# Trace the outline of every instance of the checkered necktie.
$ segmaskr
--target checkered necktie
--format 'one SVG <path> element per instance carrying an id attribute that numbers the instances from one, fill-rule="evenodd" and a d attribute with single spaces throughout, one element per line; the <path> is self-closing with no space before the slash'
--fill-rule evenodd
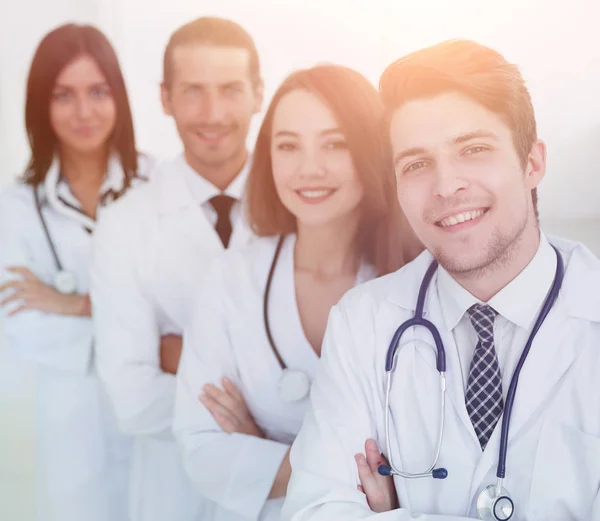
<path id="1" fill-rule="evenodd" d="M 466 393 L 466 407 L 483 451 L 503 411 L 503 404 L 502 385 L 500 369 L 494 345 L 493 329 L 496 311 L 488 305 L 480 304 L 475 304 L 467 311 L 477 335 L 478 340 L 470 367 Z"/>

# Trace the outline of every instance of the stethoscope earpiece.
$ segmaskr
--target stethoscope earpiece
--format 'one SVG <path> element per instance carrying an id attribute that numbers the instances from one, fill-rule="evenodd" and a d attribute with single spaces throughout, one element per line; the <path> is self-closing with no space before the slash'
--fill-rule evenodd
<path id="1" fill-rule="evenodd" d="M 443 479 L 447 478 L 448 474 L 447 469 L 443 468 L 439 468 L 431 470 L 431 476 L 435 479 Z M 378 468 L 378 473 L 383 476 L 391 476 L 395 474 L 391 466 L 387 465 L 380 465 Z"/>
<path id="2" fill-rule="evenodd" d="M 390 466 L 386 465 L 380 465 L 378 468 L 378 473 L 383 476 L 392 476 L 393 474 L 392 468 Z"/>
<path id="3" fill-rule="evenodd" d="M 448 475 L 448 473 L 447 469 L 443 468 L 437 468 L 432 471 L 432 477 L 435 479 L 446 479 Z"/>

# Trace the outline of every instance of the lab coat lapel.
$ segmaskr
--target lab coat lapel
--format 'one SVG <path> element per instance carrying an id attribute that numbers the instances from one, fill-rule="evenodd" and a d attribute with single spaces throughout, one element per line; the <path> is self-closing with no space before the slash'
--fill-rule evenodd
<path id="1" fill-rule="evenodd" d="M 579 354 L 580 343 L 572 341 L 573 328 L 568 324 L 571 320 L 566 315 L 563 302 L 559 299 L 547 317 L 546 321 L 537 334 L 520 375 L 511 416 L 508 440 L 509 446 L 516 439 L 525 433 L 530 425 L 535 422 L 541 410 L 545 408 L 554 395 L 554 391 Z M 496 426 L 477 467 L 472 484 L 472 498 L 478 491 L 481 483 L 492 467 L 497 465 L 500 443 L 501 428 L 503 417 L 501 417 Z"/>
<path id="2" fill-rule="evenodd" d="M 59 158 L 55 157 L 46 175 L 44 182 L 44 191 L 46 200 L 55 211 L 64 216 L 79 223 L 86 229 L 91 230 L 95 229 L 95 221 L 78 209 L 67 206 L 59 197 L 57 192 L 57 188 L 60 178 L 60 163 Z"/>
<path id="3" fill-rule="evenodd" d="M 534 340 L 520 375 L 511 416 L 508 440 L 510 449 L 510 444 L 526 432 L 528 427 L 536 420 L 539 413 L 548 405 L 555 393 L 554 390 L 560 385 L 561 380 L 578 357 L 582 343 L 575 340 L 577 317 L 573 318 L 574 314 L 568 303 L 569 299 L 575 295 L 583 295 L 586 290 L 579 282 L 585 279 L 586 266 L 573 266 L 565 276 L 561 292 Z M 502 417 L 497 424 L 479 463 L 474 476 L 471 493 L 473 498 L 478 491 L 482 481 L 493 466 L 497 465 L 499 452 Z"/>
<path id="4" fill-rule="evenodd" d="M 44 183 L 44 194 L 46 199 L 53 208 L 59 213 L 79 223 L 88 230 L 94 230 L 96 225 L 96 221 L 78 209 L 68 205 L 59 195 L 57 190 L 61 175 L 60 170 L 60 160 L 56 157 L 53 161 L 46 175 Z M 98 206 L 98 215 L 102 212 L 104 206 L 107 206 L 123 193 L 125 182 L 125 174 L 119 158 L 116 154 L 111 154 L 107 166 L 107 171 L 102 185 L 100 189 L 100 198 Z M 71 195 L 71 199 L 75 201 L 74 196 Z"/>
<path id="5" fill-rule="evenodd" d="M 246 209 L 244 205 L 241 209 L 241 214 L 233 224 L 233 229 L 228 248 L 238 249 L 249 243 L 254 237 L 254 236 L 246 218 Z"/>
<path id="6" fill-rule="evenodd" d="M 276 346 L 281 357 L 289 368 L 305 371 L 309 374 L 314 374 L 318 358 L 307 338 L 303 328 L 299 312 L 296 294 L 294 264 L 294 254 L 295 236 L 291 235 L 285 238 L 272 282 L 269 311 L 269 320 Z M 271 255 L 264 261 L 269 267 L 273 259 L 273 255 L 270 251 Z M 281 305 L 273 306 L 274 302 L 281 303 Z"/>
<path id="7" fill-rule="evenodd" d="M 168 227 L 177 229 L 177 234 L 195 240 L 201 236 L 203 248 L 210 251 L 219 252 L 224 249 L 220 239 L 213 225 L 208 219 L 202 207 L 203 202 L 208 201 L 217 189 L 207 182 L 204 196 L 198 194 L 198 187 L 195 196 L 186 182 L 184 169 L 190 169 L 181 156 L 163 165 L 161 175 L 157 176 L 156 191 L 158 202 L 159 212 L 163 221 L 173 220 L 178 226 Z M 242 205 L 238 216 L 232 220 L 232 233 L 228 248 L 236 249 L 248 243 L 254 236 L 247 222 L 246 215 L 247 211 L 246 203 L 242 197 Z M 243 195 L 239 192 L 244 189 L 246 172 L 233 182 L 239 185 L 232 188 L 233 197 L 239 198 Z"/>
<path id="8" fill-rule="evenodd" d="M 394 289 L 389 296 L 390 301 L 411 313 L 410 318 L 414 315 L 418 293 L 424 275 L 432 259 L 428 252 L 424 252 L 414 261 L 403 268 L 411 275 L 403 278 L 404 284 Z M 434 345 L 432 337 L 424 327 L 413 327 L 406 330 L 399 343 L 396 358 L 402 357 L 402 351 L 406 349 L 414 349 L 416 357 L 424 363 L 424 367 L 429 368 L 432 375 L 437 374 Z M 440 322 L 438 308 L 431 310 L 433 292 L 436 278 L 435 274 L 428 291 L 425 305 L 424 316 L 436 325 Z M 396 327 L 400 326 L 399 322 Z"/>
<path id="9" fill-rule="evenodd" d="M 172 172 L 165 171 L 156 181 L 156 193 L 159 203 L 160 219 L 165 230 L 197 243 L 201 236 L 203 246 L 208 250 L 219 251 L 223 248 L 217 233 L 207 218 L 200 204 L 193 198 L 181 172 L 177 171 L 177 163 L 174 163 Z"/>
<path id="10" fill-rule="evenodd" d="M 457 348 L 451 331 L 446 329 L 439 299 L 437 295 L 437 273 L 432 280 L 428 291 L 423 315 L 437 327 L 443 341 L 446 354 L 447 402 L 454 410 L 464 430 L 464 436 L 460 437 L 468 451 L 476 450 L 479 445 L 475 432 L 466 409 L 463 384 L 461 374 Z M 414 261 L 403 269 L 411 271 L 411 276 L 404 279 L 412 281 L 398 288 L 389 297 L 392 302 L 414 313 L 419 288 L 425 272 L 432 261 L 432 257 L 428 252 L 424 252 Z M 411 339 L 416 339 L 419 343 L 424 342 L 432 346 L 433 340 L 427 330 L 423 327 L 408 329 L 401 343 L 402 345 Z M 433 374 L 437 375 L 434 351 L 431 346 L 428 350 L 423 343 L 422 346 L 415 346 L 418 356 L 422 358 Z M 436 432 L 439 427 L 437 417 L 433 414 L 430 427 L 431 432 Z M 416 400 L 427 400 L 430 390 L 424 395 L 415 396 Z M 446 421 L 451 421 L 449 416 Z"/>
<path id="11" fill-rule="evenodd" d="M 536 336 L 520 375 L 510 425 L 509 442 L 519 436 L 524 428 L 536 413 L 553 395 L 553 390 L 557 385 L 576 359 L 580 351 L 580 342 L 573 342 L 573 321 L 567 316 L 563 299 L 558 299 L 543 325 Z"/>
<path id="12" fill-rule="evenodd" d="M 246 196 L 246 189 L 247 181 L 251 164 L 251 157 L 249 157 L 243 169 L 233 181 L 226 191 L 227 194 L 235 198 L 239 201 L 240 206 L 238 214 L 236 218 L 232 220 L 232 234 L 229 245 L 230 248 L 238 248 L 247 244 L 255 237 L 248 223 L 248 206 Z"/>
<path id="13" fill-rule="evenodd" d="M 471 439 L 464 442 L 467 447 L 472 448 L 471 445 L 478 447 L 479 443 L 474 429 L 466 408 L 465 399 L 465 394 L 457 347 L 452 332 L 446 329 L 439 298 L 434 298 L 430 297 L 427 308 L 431 311 L 425 313 L 425 317 L 431 317 L 430 319 L 438 328 L 445 347 L 446 357 L 446 374 L 447 396 L 452 404 L 457 415 Z M 431 287 L 431 292 L 437 292 L 437 275 L 432 282 Z"/>
<path id="14" fill-rule="evenodd" d="M 474 476 L 471 482 L 471 486 L 470 495 L 472 500 L 481 489 L 493 483 L 482 483 L 484 479 L 489 472 L 493 465 L 497 467 L 500 442 L 500 437 L 502 420 L 501 416 L 487 444 L 485 449 L 481 455 L 476 466 Z M 477 446 L 479 447 L 479 441 L 477 441 Z"/>

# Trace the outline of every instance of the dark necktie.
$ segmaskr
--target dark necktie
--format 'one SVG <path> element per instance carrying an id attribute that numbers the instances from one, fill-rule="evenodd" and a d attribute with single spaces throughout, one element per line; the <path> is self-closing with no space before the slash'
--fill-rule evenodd
<path id="1" fill-rule="evenodd" d="M 468 311 L 471 322 L 477 334 L 478 340 L 470 367 L 466 395 L 466 407 L 483 451 L 503 411 L 503 402 L 501 373 L 494 345 L 493 329 L 496 313 L 494 309 L 487 305 L 475 304 Z"/>
<path id="2" fill-rule="evenodd" d="M 227 248 L 228 246 L 232 231 L 232 226 L 230 218 L 230 214 L 232 207 L 236 200 L 229 196 L 222 194 L 210 199 L 210 203 L 217 213 L 217 221 L 215 227 L 216 232 L 219 236 L 224 247 Z"/>

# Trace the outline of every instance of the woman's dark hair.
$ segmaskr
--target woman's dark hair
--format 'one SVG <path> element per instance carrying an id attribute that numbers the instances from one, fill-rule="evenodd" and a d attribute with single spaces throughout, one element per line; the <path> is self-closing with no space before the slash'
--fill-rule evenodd
<path id="1" fill-rule="evenodd" d="M 112 148 L 118 153 L 125 175 L 125 187 L 129 186 L 131 178 L 135 176 L 138 168 L 132 117 L 125 84 L 115 51 L 104 34 L 94 27 L 87 25 L 66 24 L 55 29 L 46 35 L 38 46 L 31 64 L 27 84 L 25 115 L 26 130 L 31 151 L 31 157 L 23 180 L 31 185 L 43 182 L 56 152 L 57 139 L 50 123 L 50 102 L 57 78 L 65 67 L 77 57 L 86 54 L 94 59 L 106 79 L 116 106 L 117 119 L 111 139 Z"/>
<path id="2" fill-rule="evenodd" d="M 383 106 L 375 87 L 359 73 L 346 67 L 331 65 L 324 65 L 293 73 L 284 81 L 275 94 L 265 115 L 257 140 L 253 157 L 253 162 L 247 183 L 248 215 L 250 225 L 255 233 L 260 236 L 292 233 L 296 231 L 296 219 L 279 199 L 273 177 L 271 155 L 272 124 L 275 111 L 281 99 L 289 92 L 300 89 L 310 92 L 322 100 L 332 111 L 345 137 L 355 167 L 364 189 L 359 226 L 355 243 L 356 249 L 360 256 L 376 268 L 379 276 L 396 270 L 412 260 L 422 251 L 422 246 L 416 238 L 397 201 L 390 140 L 386 125 Z"/>

